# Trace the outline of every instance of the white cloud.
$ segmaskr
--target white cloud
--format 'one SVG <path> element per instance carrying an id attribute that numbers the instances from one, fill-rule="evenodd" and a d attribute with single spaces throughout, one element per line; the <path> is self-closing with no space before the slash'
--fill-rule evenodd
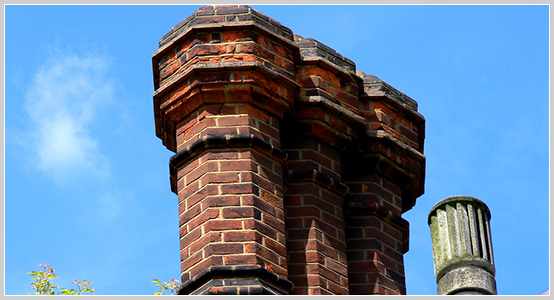
<path id="1" fill-rule="evenodd" d="M 37 167 L 48 175 L 57 183 L 65 183 L 86 173 L 86 177 L 106 178 L 109 174 L 109 163 L 106 156 L 102 152 L 99 138 L 93 134 L 92 127 L 99 111 L 103 105 L 107 105 L 113 101 L 114 83 L 107 75 L 109 60 L 105 57 L 93 54 L 84 55 L 80 56 L 56 51 L 35 75 L 25 95 L 24 107 L 31 121 L 30 126 L 29 145 L 37 156 Z"/>

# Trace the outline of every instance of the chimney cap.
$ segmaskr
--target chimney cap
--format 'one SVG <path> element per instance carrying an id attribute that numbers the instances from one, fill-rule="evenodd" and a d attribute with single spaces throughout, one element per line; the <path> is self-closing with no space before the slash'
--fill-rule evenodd
<path id="1" fill-rule="evenodd" d="M 490 210 L 486 204 L 486 203 L 479 199 L 471 196 L 459 195 L 457 196 L 452 196 L 444 199 L 438 202 L 433 206 L 428 214 L 428 223 L 430 226 L 431 222 L 431 217 L 439 207 L 441 207 L 444 205 L 452 203 L 456 203 L 469 202 L 476 203 L 479 207 L 483 207 L 487 215 L 489 220 L 491 219 L 491 215 Z"/>

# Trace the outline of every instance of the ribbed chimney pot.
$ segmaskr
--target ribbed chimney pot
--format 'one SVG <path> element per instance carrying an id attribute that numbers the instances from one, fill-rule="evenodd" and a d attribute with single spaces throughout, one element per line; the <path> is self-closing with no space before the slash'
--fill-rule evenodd
<path id="1" fill-rule="evenodd" d="M 431 232 L 434 259 L 435 275 L 438 285 L 437 289 L 439 295 L 452 294 L 496 294 L 495 270 L 490 227 L 491 214 L 489 209 L 484 202 L 476 198 L 468 196 L 453 196 L 445 199 L 437 203 L 431 210 L 428 217 L 428 222 Z"/>

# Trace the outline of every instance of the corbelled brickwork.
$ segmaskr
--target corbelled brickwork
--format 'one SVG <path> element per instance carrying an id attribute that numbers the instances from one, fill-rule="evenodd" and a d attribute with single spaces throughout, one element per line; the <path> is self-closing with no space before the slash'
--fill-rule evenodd
<path id="1" fill-rule="evenodd" d="M 408 249 L 409 225 L 400 215 L 415 205 L 415 199 L 423 193 L 425 159 L 423 155 L 424 119 L 417 111 L 417 103 L 376 77 L 357 71 L 353 62 L 317 40 L 299 37 L 278 22 L 247 6 L 205 6 L 178 24 L 160 40 L 160 49 L 153 54 L 154 84 L 154 108 L 156 133 L 166 147 L 176 153 L 170 160 L 170 187 L 178 196 L 182 281 L 181 294 L 406 294 L 403 255 Z"/>

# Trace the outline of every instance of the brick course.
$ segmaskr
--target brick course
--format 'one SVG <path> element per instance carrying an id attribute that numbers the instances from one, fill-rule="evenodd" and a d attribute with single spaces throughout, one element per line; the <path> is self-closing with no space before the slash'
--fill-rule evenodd
<path id="1" fill-rule="evenodd" d="M 423 193 L 425 162 L 423 151 L 425 120 L 417 111 L 416 102 L 378 78 L 356 70 L 355 63 L 319 41 L 299 36 L 275 20 L 247 6 L 225 5 L 202 7 L 170 30 L 160 41 L 160 48 L 152 56 L 154 76 L 154 111 L 156 134 L 167 148 L 177 153 L 170 160 L 170 187 L 178 196 L 182 294 L 406 294 L 403 254 L 408 251 L 409 225 L 400 215 L 415 205 L 415 200 Z"/>

